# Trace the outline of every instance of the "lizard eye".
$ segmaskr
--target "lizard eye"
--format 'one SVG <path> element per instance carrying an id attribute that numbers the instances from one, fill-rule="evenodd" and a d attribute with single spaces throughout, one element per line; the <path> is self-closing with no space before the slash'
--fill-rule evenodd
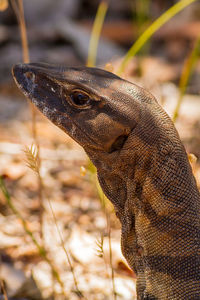
<path id="1" fill-rule="evenodd" d="M 76 106 L 81 107 L 81 108 L 86 106 L 90 103 L 90 99 L 88 95 L 85 93 L 81 91 L 74 91 L 74 92 L 70 94 L 70 99 L 73 105 L 74 104 Z"/>

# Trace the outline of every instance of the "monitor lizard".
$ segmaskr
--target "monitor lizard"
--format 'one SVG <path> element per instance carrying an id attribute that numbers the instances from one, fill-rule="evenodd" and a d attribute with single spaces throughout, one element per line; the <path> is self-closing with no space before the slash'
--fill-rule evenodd
<path id="1" fill-rule="evenodd" d="M 38 63 L 14 65 L 13 76 L 18 86 L 22 91 L 46 117 L 70 136 L 82 146 L 96 167 L 99 181 L 105 194 L 113 204 L 117 216 L 121 223 L 121 244 L 122 252 L 131 268 L 137 275 L 137 299 L 160 300 L 170 299 L 175 300 L 194 300 L 200 299 L 200 194 L 188 160 L 187 155 L 172 121 L 155 99 L 148 91 L 109 72 L 96 68 L 79 67 L 75 68 L 67 68 Z"/>

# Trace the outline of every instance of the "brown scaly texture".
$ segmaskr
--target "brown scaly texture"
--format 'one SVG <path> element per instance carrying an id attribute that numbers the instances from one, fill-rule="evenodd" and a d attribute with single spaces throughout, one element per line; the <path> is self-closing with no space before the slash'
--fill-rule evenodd
<path id="1" fill-rule="evenodd" d="M 26 96 L 54 123 L 67 133 L 83 147 L 97 168 L 99 181 L 104 192 L 114 205 L 117 216 L 120 220 L 122 227 L 122 234 L 121 241 L 123 254 L 130 266 L 137 274 L 137 296 L 138 300 L 147 299 L 195 300 L 200 299 L 200 195 L 188 161 L 186 153 L 173 123 L 151 94 L 143 89 L 108 72 L 93 68 L 64 68 L 51 66 L 43 64 L 18 64 L 13 69 L 13 75 L 17 84 Z"/>

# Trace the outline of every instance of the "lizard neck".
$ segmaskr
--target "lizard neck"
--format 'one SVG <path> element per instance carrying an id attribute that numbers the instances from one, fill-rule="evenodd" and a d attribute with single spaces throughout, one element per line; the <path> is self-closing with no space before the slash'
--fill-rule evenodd
<path id="1" fill-rule="evenodd" d="M 145 210 L 145 205 L 149 205 L 159 216 L 165 216 L 174 215 L 174 217 L 181 218 L 185 215 L 188 209 L 194 209 L 199 215 L 199 209 L 197 206 L 197 200 L 193 201 L 195 199 L 200 198 L 199 194 L 185 150 L 176 131 L 172 122 L 163 110 L 158 111 L 157 118 L 153 118 L 151 113 L 147 110 L 143 109 L 141 117 L 144 121 L 131 132 L 126 143 L 120 152 L 113 153 L 105 155 L 105 153 L 98 153 L 98 155 L 88 154 L 97 168 L 99 181 L 106 195 L 111 201 L 115 207 L 117 216 L 123 219 L 125 205 L 126 201 L 132 201 L 132 206 L 137 211 Z M 199 220 L 187 220 L 193 223 Z M 189 200 L 187 195 L 190 195 Z"/>

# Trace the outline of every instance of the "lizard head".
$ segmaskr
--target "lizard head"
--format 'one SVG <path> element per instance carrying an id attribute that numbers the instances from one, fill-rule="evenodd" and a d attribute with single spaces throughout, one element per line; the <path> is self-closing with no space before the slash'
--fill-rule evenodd
<path id="1" fill-rule="evenodd" d="M 139 99 L 144 98 L 144 93 L 142 89 L 123 79 L 109 72 L 100 69 L 83 67 L 75 68 L 66 68 L 39 63 L 33 63 L 29 64 L 18 64 L 13 67 L 13 76 L 18 86 L 22 91 L 36 106 L 42 113 L 56 125 L 62 129 L 85 149 L 87 153 L 104 153 L 108 154 L 120 151 L 126 142 L 129 135 L 139 122 L 141 105 Z"/>

